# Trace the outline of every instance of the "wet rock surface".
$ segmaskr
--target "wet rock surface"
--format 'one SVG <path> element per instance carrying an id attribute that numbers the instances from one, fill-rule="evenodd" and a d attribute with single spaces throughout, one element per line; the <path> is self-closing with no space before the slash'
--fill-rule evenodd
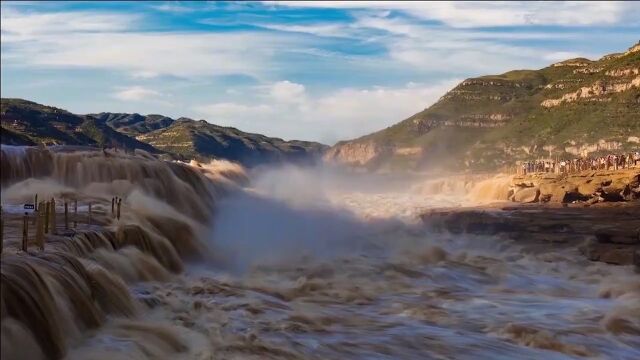
<path id="1" fill-rule="evenodd" d="M 590 205 L 578 204 L 559 206 L 532 204 L 513 206 L 492 206 L 484 208 L 449 209 L 432 210 L 421 215 L 422 222 L 436 230 L 454 233 L 465 233 L 489 235 L 503 235 L 519 242 L 554 244 L 564 244 L 577 247 L 589 260 L 621 265 L 635 265 L 640 267 L 640 201 L 629 202 L 631 203 L 601 204 Z"/>
<path id="2" fill-rule="evenodd" d="M 536 187 L 528 187 L 514 193 L 513 197 L 513 201 L 523 203 L 533 203 L 539 200 L 540 193 L 540 189 Z"/>

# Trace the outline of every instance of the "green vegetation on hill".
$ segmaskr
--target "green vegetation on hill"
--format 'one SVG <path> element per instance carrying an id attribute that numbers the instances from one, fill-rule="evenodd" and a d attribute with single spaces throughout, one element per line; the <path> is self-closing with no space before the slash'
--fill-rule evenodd
<path id="1" fill-rule="evenodd" d="M 118 131 L 132 136 L 136 136 L 147 133 L 152 131 L 170 126 L 175 121 L 167 116 L 153 114 L 144 116 L 139 114 L 115 113 L 108 113 L 104 112 L 102 113 L 89 115 L 104 122 L 114 129 Z"/>
<path id="2" fill-rule="evenodd" d="M 141 149 L 146 151 L 157 152 L 153 147 L 116 131 L 102 122 L 89 116 L 79 116 L 58 108 L 43 105 L 20 99 L 1 99 L 0 114 L 2 129 L 2 143 L 17 145 L 33 145 L 41 143 L 47 145 L 75 145 L 115 147 L 130 149 Z"/>
<path id="3" fill-rule="evenodd" d="M 246 165 L 255 165 L 272 162 L 302 162 L 313 161 L 320 156 L 327 147 L 319 143 L 300 141 L 287 141 L 258 134 L 246 133 L 235 128 L 218 126 L 202 120 L 198 121 L 186 118 L 176 120 L 160 115 L 150 115 L 111 113 L 76 115 L 64 110 L 20 99 L 6 99 L 2 98 L 0 114 L 2 129 L 2 143 L 14 145 L 75 145 L 115 147 L 130 149 L 140 149 L 154 153 L 165 153 L 173 158 L 206 160 L 213 158 L 222 158 L 241 162 Z"/>
<path id="4" fill-rule="evenodd" d="M 640 146 L 633 137 L 640 137 L 640 43 L 625 53 L 609 55 L 595 61 L 582 58 L 567 60 L 539 70 L 515 70 L 503 74 L 467 79 L 448 92 L 435 104 L 403 121 L 378 132 L 354 140 L 341 142 L 328 151 L 326 158 L 336 161 L 374 168 L 386 167 L 395 168 L 399 164 L 410 168 L 441 167 L 452 169 L 492 169 L 512 165 L 516 160 L 547 156 L 573 156 L 582 151 L 592 151 L 598 142 L 604 148 L 634 149 Z M 368 153 L 359 158 L 356 150 L 367 144 Z M 419 148 L 421 151 L 401 151 L 408 148 Z M 371 149 L 375 149 L 375 156 L 371 156 Z"/>
<path id="5" fill-rule="evenodd" d="M 182 118 L 175 121 L 171 126 L 138 136 L 141 141 L 145 141 L 157 148 L 171 153 L 178 154 L 186 158 L 214 157 L 223 153 L 225 158 L 250 165 L 255 165 L 265 162 L 278 162 L 282 161 L 303 162 L 319 157 L 326 148 L 323 144 L 311 142 L 297 141 L 285 141 L 279 138 L 273 138 L 258 134 L 246 133 L 235 128 L 218 126 L 202 120 L 198 121 Z"/>

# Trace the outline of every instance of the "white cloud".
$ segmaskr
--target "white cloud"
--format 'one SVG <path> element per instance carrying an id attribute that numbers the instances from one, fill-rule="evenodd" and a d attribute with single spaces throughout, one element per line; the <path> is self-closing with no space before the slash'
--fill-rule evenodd
<path id="1" fill-rule="evenodd" d="M 275 101 L 282 102 L 299 102 L 305 100 L 305 88 L 303 85 L 288 81 L 284 81 L 276 82 L 270 88 L 270 95 Z"/>
<path id="2" fill-rule="evenodd" d="M 142 70 L 144 71 L 136 71 L 131 73 L 131 75 L 133 78 L 144 79 L 149 79 L 154 78 L 159 76 L 159 74 L 155 72 L 151 71 L 146 71 Z"/>
<path id="3" fill-rule="evenodd" d="M 184 13 L 196 11 L 199 9 L 183 5 L 182 5 L 178 2 L 166 2 L 159 5 L 152 5 L 151 8 L 160 11 L 174 13 Z"/>
<path id="4" fill-rule="evenodd" d="M 296 40 L 291 37 L 252 32 L 217 33 L 171 32 L 132 32 L 131 24 L 139 17 L 120 14 L 106 14 L 85 12 L 29 13 L 3 9 L 1 26 L 3 49 L 2 63 L 11 65 L 45 67 L 75 67 L 98 68 L 129 72 L 133 77 L 144 78 L 166 75 L 186 77 L 242 74 L 258 78 L 267 70 L 273 56 L 280 51 L 295 47 Z M 251 56 L 247 56 L 247 49 L 251 49 Z"/>
<path id="5" fill-rule="evenodd" d="M 131 24 L 136 23 L 138 16 L 127 14 L 115 14 L 91 12 L 63 12 L 41 13 L 28 13 L 15 11 L 12 9 L 3 9 L 1 17 L 2 41 L 11 42 L 16 41 L 33 40 L 40 36 L 49 36 L 57 34 L 104 32 L 114 32 L 129 29 Z"/>
<path id="6" fill-rule="evenodd" d="M 425 41 L 418 39 L 402 39 L 389 43 L 389 52 L 392 59 L 420 68 L 427 69 L 431 71 L 461 71 L 468 74 L 481 75 L 500 73 L 516 68 L 527 68 L 536 63 L 542 64 L 540 56 L 544 51 L 522 47 L 506 46 L 495 43 L 477 41 L 461 40 L 457 43 L 445 43 Z"/>
<path id="7" fill-rule="evenodd" d="M 556 35 L 548 33 L 536 32 L 519 33 L 499 32 L 484 32 L 473 30 L 454 30 L 437 27 L 423 27 L 405 19 L 389 18 L 373 16 L 364 16 L 358 18 L 353 26 L 385 31 L 392 35 L 378 39 L 388 50 L 388 56 L 395 61 L 408 64 L 418 69 L 447 72 L 456 71 L 463 71 L 470 75 L 480 75 L 504 72 L 516 68 L 528 68 L 546 65 L 549 59 L 555 59 L 561 54 L 541 48 L 534 48 L 505 44 L 503 40 L 520 39 L 546 39 L 551 36 L 555 39 L 561 38 L 566 39 L 578 36 L 574 33 Z"/>
<path id="8" fill-rule="evenodd" d="M 273 112 L 271 106 L 262 104 L 253 106 L 229 102 L 225 103 L 218 103 L 206 105 L 196 106 L 195 109 L 199 114 L 205 114 L 211 122 L 217 124 L 226 123 L 230 125 L 236 120 L 240 119 L 245 120 L 252 120 L 256 117 L 261 117 Z"/>
<path id="9" fill-rule="evenodd" d="M 200 116 L 214 123 L 234 126 L 275 136 L 316 140 L 331 143 L 340 139 L 356 137 L 364 134 L 382 129 L 428 107 L 460 80 L 452 79 L 432 85 L 410 83 L 402 87 L 344 88 L 329 94 L 314 97 L 307 94 L 303 85 L 284 81 L 273 84 L 263 89 L 269 102 L 257 104 L 253 103 L 249 104 L 233 102 L 217 103 L 199 106 L 194 109 Z M 286 84 L 284 93 L 306 94 L 299 103 L 292 104 L 287 96 L 271 96 L 271 90 Z M 311 137 L 309 129 L 314 129 Z"/>
<path id="10" fill-rule="evenodd" d="M 219 34 L 215 33 L 85 33 L 81 34 L 67 34 L 63 36 L 40 36 L 36 39 L 13 44 L 10 57 L 5 58 L 17 64 L 52 67 L 80 67 L 113 69 L 125 71 L 135 74 L 144 74 L 171 75 L 183 77 L 241 74 L 258 77 L 266 70 L 271 58 L 278 48 L 288 48 L 286 40 L 271 36 L 248 33 Z M 251 49 L 251 56 L 246 56 L 247 47 Z"/>
<path id="11" fill-rule="evenodd" d="M 377 87 L 361 89 L 347 88 L 319 98 L 314 101 L 309 108 L 310 121 L 332 127 L 340 126 L 345 128 L 345 136 L 350 137 L 358 136 L 387 127 L 416 113 L 431 105 L 438 99 L 459 82 L 459 79 L 452 79 L 431 85 L 423 84 L 409 83 L 403 87 L 392 88 L 388 87 Z"/>
<path id="12" fill-rule="evenodd" d="M 566 26 L 607 25 L 616 24 L 622 21 L 638 24 L 640 20 L 640 10 L 637 5 L 631 3 L 606 1 L 596 2 L 488 2 L 458 2 L 444 1 L 440 2 L 414 1 L 268 1 L 267 3 L 284 6 L 297 7 L 313 7 L 355 9 L 379 9 L 400 11 L 421 19 L 440 21 L 450 26 L 459 27 L 507 26 L 528 25 L 557 25 Z"/>
<path id="13" fill-rule="evenodd" d="M 157 91 L 140 86 L 130 86 L 132 87 L 122 88 L 112 94 L 114 98 L 125 101 L 139 101 L 157 99 L 163 96 L 161 93 Z"/>
<path id="14" fill-rule="evenodd" d="M 536 50 L 504 44 L 501 40 L 510 39 L 576 36 L 571 34 L 488 32 L 461 30 L 455 31 L 440 27 L 424 27 L 411 20 L 387 17 L 388 13 L 375 15 L 358 13 L 352 24 L 322 23 L 307 25 L 289 25 L 273 24 L 261 26 L 284 32 L 301 32 L 324 36 L 342 36 L 380 44 L 387 48 L 388 53 L 369 56 L 356 56 L 317 47 L 305 37 L 292 34 L 245 32 L 208 33 L 196 32 L 131 32 L 136 15 L 82 12 L 36 13 L 19 12 L 11 9 L 2 13 L 3 65 L 68 68 L 73 67 L 106 69 L 127 72 L 134 78 L 145 79 L 167 75 L 192 78 L 196 77 L 241 74 L 264 80 L 285 69 L 275 58 L 285 53 L 303 53 L 317 58 L 322 57 L 345 61 L 389 60 L 400 65 L 409 64 L 418 70 L 439 71 L 455 68 L 467 70 L 471 75 L 486 72 L 505 71 L 512 67 L 527 67 L 555 57 L 542 49 Z M 294 6 L 311 6 L 364 7 L 418 10 L 436 14 L 448 9 L 461 18 L 472 15 L 470 9 L 490 12 L 515 11 L 519 8 L 504 3 L 501 7 L 485 3 L 422 4 L 386 2 L 300 4 Z M 555 6 L 544 6 L 536 15 L 536 19 L 545 17 L 545 11 Z M 578 14 L 594 5 L 585 5 L 572 12 Z M 386 35 L 371 35 L 371 29 L 385 31 Z M 556 12 L 561 12 L 570 5 L 560 5 Z M 530 12 L 533 5 L 524 5 Z M 247 49 L 251 49 L 251 56 L 247 56 Z M 600 4 L 605 9 L 612 5 Z"/>
<path id="15" fill-rule="evenodd" d="M 255 24 L 258 26 L 268 29 L 287 32 L 294 32 L 310 34 L 319 36 L 342 37 L 348 37 L 345 29 L 348 27 L 341 24 L 332 24 L 330 23 L 326 24 L 318 23 L 320 24 L 298 25 L 272 24 Z"/>

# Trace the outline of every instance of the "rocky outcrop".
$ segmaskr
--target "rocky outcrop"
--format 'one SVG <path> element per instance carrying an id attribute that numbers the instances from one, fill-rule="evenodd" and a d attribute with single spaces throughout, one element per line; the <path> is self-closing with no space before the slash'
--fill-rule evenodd
<path id="1" fill-rule="evenodd" d="M 631 249 L 628 245 L 610 244 L 590 243 L 581 248 L 582 253 L 591 261 L 598 261 L 618 265 L 626 265 L 635 264 L 636 266 L 640 265 L 640 257 L 637 249 Z"/>
<path id="2" fill-rule="evenodd" d="M 588 66 L 592 64 L 592 61 L 588 59 L 584 58 L 574 58 L 576 59 L 571 59 L 552 64 L 553 67 L 563 67 L 567 66 L 572 67 L 584 67 Z"/>
<path id="3" fill-rule="evenodd" d="M 600 61 L 606 61 L 614 59 L 621 57 L 625 55 L 624 53 L 611 53 L 613 54 L 608 54 L 603 56 L 598 60 Z"/>
<path id="4" fill-rule="evenodd" d="M 505 125 L 512 117 L 510 114 L 494 113 L 491 114 L 471 114 L 462 116 L 458 119 L 452 120 L 447 120 L 442 122 L 442 126 L 450 126 L 473 127 L 487 127 L 491 128 Z"/>
<path id="5" fill-rule="evenodd" d="M 569 88 L 576 85 L 577 84 L 583 82 L 583 80 L 581 79 L 561 79 L 559 80 L 548 84 L 543 88 L 548 89 L 562 89 Z M 581 69 L 576 69 L 579 70 L 586 70 L 583 68 L 579 68 Z"/>
<path id="6" fill-rule="evenodd" d="M 581 249 L 582 253 L 586 255 L 590 260 L 603 262 L 620 265 L 634 264 L 640 267 L 640 222 L 633 221 L 627 224 L 611 224 L 607 227 L 596 230 L 594 234 L 595 238 L 586 243 Z"/>
<path id="7" fill-rule="evenodd" d="M 469 192 L 470 199 L 484 203 L 495 201 L 510 201 L 520 203 L 555 203 L 559 204 L 580 203 L 587 205 L 604 202 L 622 202 L 640 200 L 640 168 L 633 169 L 590 171 L 567 175 L 546 173 L 542 174 L 520 175 L 508 177 L 501 175 L 478 182 Z"/>
<path id="8" fill-rule="evenodd" d="M 364 165 L 372 161 L 379 156 L 380 156 L 383 151 L 379 146 L 372 142 L 368 142 L 366 143 L 350 143 L 338 144 L 327 151 L 324 155 L 325 161 L 334 162 L 351 165 Z"/>
<path id="9" fill-rule="evenodd" d="M 541 192 L 540 201 L 560 203 L 583 202 L 588 204 L 592 204 L 598 202 L 612 202 L 631 201 L 640 199 L 640 169 L 626 169 L 617 171 L 590 171 L 579 174 L 574 174 L 567 176 L 549 177 L 533 180 L 540 186 Z"/>
<path id="10" fill-rule="evenodd" d="M 417 156 L 422 155 L 423 151 L 424 150 L 420 147 L 400 147 L 402 148 L 397 148 L 393 149 L 393 153 L 396 155 L 413 156 Z"/>
<path id="11" fill-rule="evenodd" d="M 592 74 L 601 72 L 604 68 L 602 67 L 585 67 L 581 68 L 578 68 L 573 70 L 574 75 L 575 74 L 580 74 L 578 73 L 585 74 Z"/>
<path id="12" fill-rule="evenodd" d="M 618 151 L 622 149 L 623 143 L 619 141 L 608 141 L 601 138 L 598 142 L 592 143 L 584 143 L 579 145 L 572 141 L 572 145 L 568 145 L 564 147 L 564 152 L 577 156 L 584 156 L 590 153 L 602 151 L 613 152 Z M 633 137 L 628 137 L 626 142 L 630 143 L 634 142 Z"/>
<path id="13" fill-rule="evenodd" d="M 624 54 L 625 55 L 631 54 L 636 52 L 640 52 L 640 40 L 638 43 L 628 49 Z"/>
<path id="14" fill-rule="evenodd" d="M 516 202 L 525 203 L 533 203 L 539 201 L 540 193 L 540 189 L 536 187 L 525 187 L 514 193 L 512 200 Z"/>
<path id="15" fill-rule="evenodd" d="M 522 82 L 509 81 L 501 80 L 485 80 L 480 78 L 478 79 L 469 79 L 462 82 L 459 86 L 467 86 L 476 85 L 486 87 L 498 86 L 503 87 L 522 87 L 526 86 L 526 83 Z"/>
<path id="16" fill-rule="evenodd" d="M 640 74 L 640 68 L 627 68 L 623 69 L 616 69 L 610 70 L 605 73 L 607 76 L 616 77 L 622 77 L 638 75 Z"/>
<path id="17" fill-rule="evenodd" d="M 575 246 L 590 260 L 619 265 L 635 265 L 640 267 L 640 219 L 637 215 L 640 211 L 640 202 L 632 202 L 623 206 L 573 207 L 557 207 L 546 205 L 522 205 L 514 207 L 429 210 L 421 216 L 422 221 L 435 231 L 446 231 L 454 233 L 467 233 L 483 235 L 499 235 L 512 239 L 522 245 L 535 247 L 544 244 L 551 246 L 558 243 L 564 246 Z"/>
<path id="18" fill-rule="evenodd" d="M 635 88 L 640 87 L 640 76 L 639 76 L 628 82 L 616 83 L 607 83 L 603 81 L 598 81 L 590 86 L 582 87 L 573 92 L 565 94 L 562 97 L 554 99 L 547 99 L 541 102 L 541 106 L 548 108 L 558 106 L 563 103 L 568 103 L 580 100 L 590 100 L 607 101 L 607 99 L 601 97 L 625 91 Z"/>

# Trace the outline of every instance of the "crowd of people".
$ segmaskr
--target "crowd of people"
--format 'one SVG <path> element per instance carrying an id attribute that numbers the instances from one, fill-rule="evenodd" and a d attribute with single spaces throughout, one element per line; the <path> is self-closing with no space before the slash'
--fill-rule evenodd
<path id="1" fill-rule="evenodd" d="M 640 167 L 640 150 L 632 153 L 610 154 L 605 156 L 595 157 L 577 158 L 565 160 L 553 159 L 529 161 L 520 163 L 517 167 L 517 172 L 520 176 L 532 173 L 553 173 L 558 174 L 573 173 L 590 170 L 612 170 L 625 169 L 635 167 Z"/>

